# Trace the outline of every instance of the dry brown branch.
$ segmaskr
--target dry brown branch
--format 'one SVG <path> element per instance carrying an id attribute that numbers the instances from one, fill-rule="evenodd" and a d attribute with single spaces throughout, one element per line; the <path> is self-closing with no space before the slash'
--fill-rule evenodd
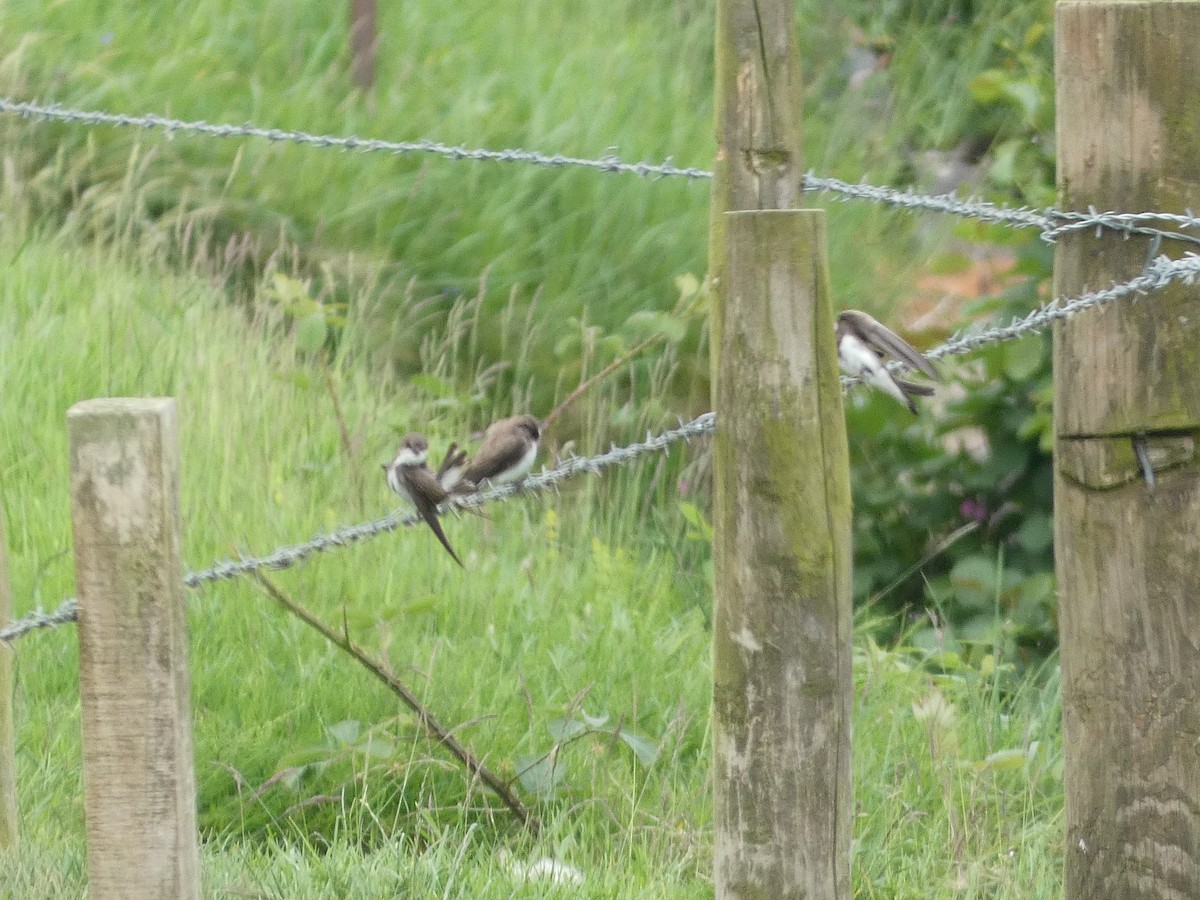
<path id="1" fill-rule="evenodd" d="M 582 383 L 574 390 L 553 410 L 543 419 L 543 429 L 548 429 L 553 422 L 558 417 L 592 387 L 616 371 L 650 346 L 666 340 L 666 335 L 661 333 L 655 333 L 646 338 L 627 352 L 610 363 L 594 375 Z"/>
<path id="2" fill-rule="evenodd" d="M 374 659 L 350 639 L 347 630 L 340 634 L 290 597 L 260 572 L 255 572 L 254 577 L 267 593 L 287 611 L 317 631 L 331 643 L 351 656 L 402 700 L 415 714 L 422 726 L 475 776 L 491 789 L 527 829 L 536 835 L 541 827 L 538 819 L 501 778 L 491 771 L 466 747 L 456 739 L 453 735 L 397 676 L 390 669 L 384 662 Z"/>

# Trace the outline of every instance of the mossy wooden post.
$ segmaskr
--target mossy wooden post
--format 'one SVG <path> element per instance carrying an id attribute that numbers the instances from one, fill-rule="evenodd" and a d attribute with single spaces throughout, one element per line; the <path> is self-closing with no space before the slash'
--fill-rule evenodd
<path id="1" fill-rule="evenodd" d="M 17 850 L 19 833 L 16 788 L 14 714 L 14 689 L 13 648 L 11 644 L 0 642 L 0 851 L 11 852 Z M 0 627 L 12 622 L 12 601 L 7 562 L 7 546 L 3 503 L 0 501 Z"/>
<path id="2" fill-rule="evenodd" d="M 789 0 L 717 0 L 715 30 L 715 110 L 717 147 L 711 195 L 708 273 L 711 291 L 724 292 L 726 211 L 797 208 L 803 182 L 800 111 L 803 103 L 794 16 L 794 3 Z M 720 342 L 719 310 L 716 305 L 710 322 L 712 371 L 716 375 Z"/>
<path id="3" fill-rule="evenodd" d="M 1177 285 L 1143 298 L 1111 304 L 1056 325 L 1054 339 L 1056 459 L 1055 525 L 1064 709 L 1066 822 L 1066 898 L 1200 898 L 1200 462 L 1195 451 L 1200 429 L 1200 286 Z M 1200 2 L 1061 2 L 1056 9 L 1058 188 L 1062 209 L 1200 211 Z M 1055 266 L 1055 294 L 1068 297 L 1136 276 L 1146 263 L 1150 240 L 1089 231 L 1059 238 Z M 1158 252 L 1178 256 L 1195 246 L 1166 239 Z M 1154 480 L 1143 474 L 1138 445 Z"/>
<path id="4" fill-rule="evenodd" d="M 850 507 L 848 456 L 827 273 L 824 212 L 794 211 L 728 212 L 726 238 L 728 250 L 720 367 L 713 390 L 718 429 L 714 441 L 714 556 L 713 721 L 715 817 L 714 879 L 716 898 L 786 898 L 814 900 L 848 899 L 851 822 L 850 740 L 851 682 Z"/>
<path id="5" fill-rule="evenodd" d="M 714 881 L 716 898 L 848 898 L 851 812 L 850 758 L 851 646 L 849 490 L 847 452 L 828 283 L 823 212 L 796 210 L 803 183 L 800 115 L 802 96 L 792 0 L 718 0 L 715 51 L 716 139 L 709 249 L 711 355 L 717 430 L 714 440 Z"/>
<path id="6" fill-rule="evenodd" d="M 94 900 L 114 898 L 196 898 L 198 894 L 198 854 L 189 691 L 188 646 L 179 545 L 179 490 L 175 403 L 170 399 L 102 399 L 78 403 L 68 411 L 73 529 L 78 602 L 85 814 L 88 845 L 89 895 Z"/>

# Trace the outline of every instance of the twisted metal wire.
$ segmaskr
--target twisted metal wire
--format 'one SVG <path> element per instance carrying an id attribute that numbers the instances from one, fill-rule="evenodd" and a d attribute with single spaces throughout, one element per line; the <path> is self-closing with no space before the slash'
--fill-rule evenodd
<path id="1" fill-rule="evenodd" d="M 77 621 L 78 611 L 78 606 L 75 598 L 69 598 L 62 603 L 57 610 L 52 613 L 47 614 L 40 610 L 36 610 L 0 629 L 0 642 L 9 644 L 33 631 L 45 628 L 50 628 Z"/>
<path id="2" fill-rule="evenodd" d="M 965 354 L 988 344 L 1015 339 L 1042 330 L 1057 320 L 1064 320 L 1079 313 L 1131 295 L 1159 291 L 1175 281 L 1193 285 L 1200 274 L 1200 255 L 1190 253 L 1175 261 L 1164 256 L 1157 257 L 1137 277 L 1102 290 L 1087 293 L 1068 300 L 1057 298 L 1006 325 L 960 332 L 926 354 L 930 360 L 953 355 Z"/>
<path id="3" fill-rule="evenodd" d="M 40 120 L 157 130 L 170 134 L 190 134 L 224 138 L 253 138 L 347 151 L 396 154 L 429 153 L 449 159 L 524 163 L 555 168 L 580 167 L 608 174 L 631 174 L 645 178 L 684 177 L 691 181 L 713 178 L 713 172 L 696 167 L 679 167 L 666 160 L 660 163 L 628 163 L 612 155 L 592 159 L 513 148 L 498 150 L 449 145 L 426 139 L 399 141 L 317 134 L 304 131 L 262 127 L 248 123 L 239 125 L 184 120 L 151 114 L 129 115 L 0 97 L 0 112 Z M 1108 212 L 1092 209 L 1085 213 L 1053 209 L 1011 208 L 980 200 L 962 199 L 950 194 L 932 195 L 884 186 L 850 182 L 809 172 L 803 178 L 804 191 L 834 193 L 846 199 L 867 200 L 896 207 L 939 212 L 1017 228 L 1036 228 L 1043 239 L 1053 242 L 1061 234 L 1090 229 L 1114 231 L 1126 235 L 1154 236 L 1200 245 L 1200 236 L 1154 227 L 1153 222 L 1181 228 L 1200 228 L 1200 219 L 1189 211 L 1183 214 L 1154 211 L 1135 213 Z"/>
<path id="4" fill-rule="evenodd" d="M 606 452 L 590 457 L 569 457 L 551 468 L 529 477 L 519 484 L 509 484 L 445 501 L 440 508 L 443 513 L 455 509 L 473 509 L 520 494 L 547 491 L 561 482 L 581 473 L 597 474 L 609 467 L 626 463 L 646 454 L 665 450 L 675 443 L 712 433 L 715 429 L 714 413 L 704 413 L 696 419 L 629 445 L 612 447 Z M 296 545 L 281 547 L 262 557 L 242 557 L 217 563 L 208 568 L 186 574 L 183 579 L 185 585 L 194 588 L 209 582 L 225 580 L 263 570 L 276 570 L 290 568 L 316 553 L 338 549 L 420 522 L 420 517 L 414 512 L 395 512 L 381 519 L 345 527 Z M 34 630 L 77 621 L 77 601 L 73 598 L 65 601 L 55 613 L 47 615 L 37 610 L 0 630 L 0 642 L 10 643 Z"/>
<path id="5" fill-rule="evenodd" d="M 931 361 L 949 356 L 966 354 L 990 344 L 1016 339 L 1043 330 L 1055 321 L 1067 319 L 1079 313 L 1131 295 L 1148 293 L 1160 290 L 1177 281 L 1193 285 L 1200 276 L 1200 255 L 1189 253 L 1175 261 L 1162 255 L 1151 261 L 1138 276 L 1105 289 L 1087 293 L 1071 299 L 1055 298 L 1006 325 L 964 329 L 923 355 Z M 858 376 L 841 376 L 843 387 L 849 387 L 861 381 Z M 910 368 L 900 361 L 892 360 L 887 367 L 894 372 Z"/>
<path id="6" fill-rule="evenodd" d="M 60 105 L 16 101 L 11 98 L 0 98 L 0 111 L 36 119 L 93 125 L 104 125 L 165 131 L 169 136 L 177 133 L 202 135 L 220 138 L 259 138 L 274 142 L 288 142 L 315 147 L 367 153 L 378 152 L 393 154 L 429 153 L 453 160 L 475 160 L 501 162 L 519 162 L 556 168 L 581 167 L 607 173 L 633 174 L 642 177 L 660 177 L 675 176 L 697 179 L 711 178 L 711 172 L 695 168 L 676 167 L 668 160 L 658 164 L 625 162 L 614 156 L 589 159 L 513 148 L 500 150 L 454 146 L 431 140 L 391 141 L 353 136 L 320 135 L 304 131 L 261 127 L 249 123 L 238 125 L 181 120 L 157 115 L 131 115 L 68 108 Z"/>

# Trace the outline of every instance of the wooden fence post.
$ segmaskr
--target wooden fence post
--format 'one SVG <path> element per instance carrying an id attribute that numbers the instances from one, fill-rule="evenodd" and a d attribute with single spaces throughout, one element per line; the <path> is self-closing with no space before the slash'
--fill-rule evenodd
<path id="1" fill-rule="evenodd" d="M 14 715 L 14 687 L 13 646 L 0 641 L 0 850 L 14 851 L 18 848 L 19 830 L 16 785 Z M 12 601 L 7 562 L 7 548 L 4 509 L 0 501 L 0 627 L 12 622 Z"/>
<path id="2" fill-rule="evenodd" d="M 851 667 L 850 525 L 848 457 L 828 284 L 824 216 L 820 211 L 795 211 L 802 188 L 801 85 L 792 0 L 717 0 L 715 49 L 716 154 L 710 214 L 709 266 L 712 378 L 717 430 L 714 440 L 714 881 L 716 898 L 848 898 L 851 821 L 850 741 Z"/>
<path id="3" fill-rule="evenodd" d="M 1055 326 L 1055 530 L 1064 711 L 1066 818 L 1065 896 L 1070 900 L 1200 897 L 1200 464 L 1195 451 L 1200 428 L 1200 287 L 1179 284 L 1151 296 L 1087 312 Z M 1068 210 L 1200 210 L 1200 2 L 1060 2 L 1056 9 L 1057 126 L 1059 206 Z M 1146 262 L 1151 239 L 1090 232 L 1060 236 L 1055 263 L 1055 294 L 1073 295 L 1136 276 Z M 1158 252 L 1178 256 L 1194 246 L 1167 239 Z"/>
<path id="4" fill-rule="evenodd" d="M 72 506 L 78 601 L 85 807 L 91 898 L 196 898 L 198 894 L 198 856 L 189 690 L 188 649 L 179 545 L 178 464 L 175 406 L 173 399 L 103 399 L 80 402 L 68 411 Z"/>
<path id="5" fill-rule="evenodd" d="M 717 429 L 714 445 L 714 545 L 713 730 L 715 814 L 715 885 L 717 898 L 848 898 L 851 813 L 850 749 L 851 677 L 850 512 L 848 456 L 827 273 L 824 212 L 816 210 L 729 212 L 727 223 L 727 296 L 722 313 L 721 367 L 714 388 Z"/>
<path id="6" fill-rule="evenodd" d="M 712 291 L 724 291 L 726 211 L 797 208 L 803 182 L 800 112 L 803 100 L 792 0 L 717 0 L 715 30 L 715 76 L 714 87 L 717 148 L 711 194 L 708 275 Z M 712 371 L 715 379 L 719 363 L 720 321 L 714 317 L 710 323 Z"/>

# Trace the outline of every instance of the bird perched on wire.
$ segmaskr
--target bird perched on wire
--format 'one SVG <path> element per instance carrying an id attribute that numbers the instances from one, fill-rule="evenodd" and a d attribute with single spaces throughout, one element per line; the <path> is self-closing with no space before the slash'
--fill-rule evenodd
<path id="1" fill-rule="evenodd" d="M 541 423 L 532 415 L 518 415 L 493 422 L 485 431 L 480 448 L 468 462 L 444 462 L 439 474 L 439 481 L 445 490 L 461 493 L 475 491 L 484 480 L 499 485 L 520 481 L 531 470 L 536 458 L 541 434 Z"/>
<path id="2" fill-rule="evenodd" d="M 462 563 L 447 539 L 438 519 L 437 506 L 449 496 L 438 480 L 437 476 L 427 464 L 428 444 L 424 434 L 411 433 L 406 435 L 396 456 L 390 464 L 384 464 L 388 485 L 395 493 L 412 504 L 453 559 L 462 567 Z"/>
<path id="3" fill-rule="evenodd" d="M 885 361 L 890 356 L 938 381 L 938 372 L 928 360 L 895 333 L 866 313 L 854 310 L 846 310 L 839 315 L 836 330 L 839 366 L 845 374 L 858 377 L 906 405 L 914 415 L 918 412 L 912 397 L 929 396 L 934 392 L 932 387 L 911 382 L 896 377 L 886 368 Z"/>

